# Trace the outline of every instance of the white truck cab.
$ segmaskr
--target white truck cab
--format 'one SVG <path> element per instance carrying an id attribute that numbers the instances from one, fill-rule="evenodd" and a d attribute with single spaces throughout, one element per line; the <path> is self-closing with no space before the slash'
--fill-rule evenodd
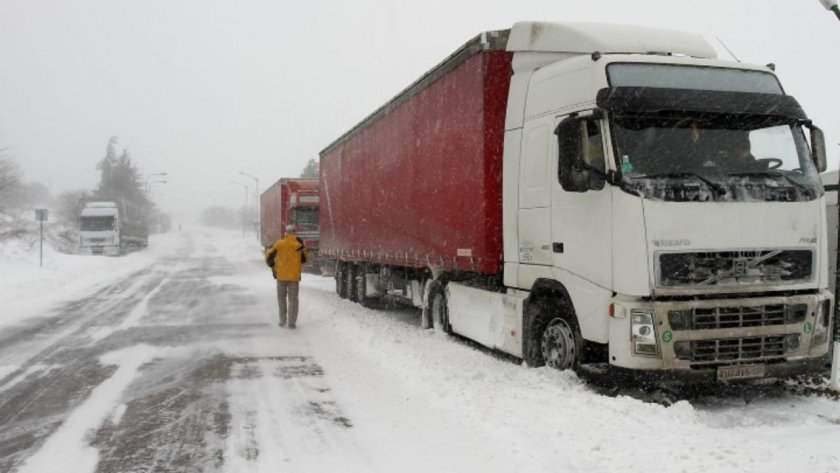
<path id="1" fill-rule="evenodd" d="M 88 202 L 82 210 L 80 217 L 80 253 L 85 254 L 104 255 L 115 256 L 120 255 L 122 251 L 120 241 L 120 220 L 119 209 L 116 202 Z"/>
<path id="2" fill-rule="evenodd" d="M 706 380 L 723 380 L 792 374 L 814 370 L 828 351 L 833 296 L 830 291 L 825 202 L 819 172 L 825 170 L 825 147 L 821 131 L 813 126 L 795 99 L 787 94 L 770 68 L 718 60 L 712 47 L 700 35 L 626 26 L 526 22 L 513 25 L 506 47 L 514 56 L 506 119 L 503 179 L 505 305 L 511 330 L 522 333 L 521 343 L 483 341 L 533 362 L 564 368 L 590 361 L 631 373 L 676 374 Z M 457 293 L 470 291 L 450 284 L 451 305 L 466 300 Z"/>

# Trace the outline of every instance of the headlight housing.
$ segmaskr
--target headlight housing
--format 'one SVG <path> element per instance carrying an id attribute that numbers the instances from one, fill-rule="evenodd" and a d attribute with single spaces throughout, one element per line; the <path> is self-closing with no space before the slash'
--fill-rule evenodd
<path id="1" fill-rule="evenodd" d="M 653 321 L 653 313 L 648 310 L 635 309 L 631 311 L 631 329 L 633 348 L 635 354 L 648 355 L 658 355 L 659 351 L 654 322 Z"/>
<path id="2" fill-rule="evenodd" d="M 812 346 L 820 345 L 824 343 L 828 340 L 828 336 L 831 317 L 831 301 L 827 299 L 819 302 L 817 306 L 816 314 L 816 318 L 812 340 Z"/>

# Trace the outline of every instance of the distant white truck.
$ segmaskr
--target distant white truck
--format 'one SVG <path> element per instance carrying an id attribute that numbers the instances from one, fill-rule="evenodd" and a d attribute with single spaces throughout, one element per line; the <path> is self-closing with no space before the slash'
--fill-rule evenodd
<path id="1" fill-rule="evenodd" d="M 148 243 L 148 224 L 140 211 L 129 211 L 128 206 L 116 201 L 98 201 L 87 203 L 81 211 L 80 222 L 80 254 L 119 256 L 130 250 L 145 248 Z"/>

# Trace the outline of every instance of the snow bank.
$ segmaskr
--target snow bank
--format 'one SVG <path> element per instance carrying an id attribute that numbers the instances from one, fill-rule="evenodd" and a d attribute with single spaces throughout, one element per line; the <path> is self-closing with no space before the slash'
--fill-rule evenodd
<path id="1" fill-rule="evenodd" d="M 38 239 L 23 238 L 0 240 L 0 305 L 3 309 L 0 319 L 0 327 L 14 324 L 26 318 L 49 315 L 44 312 L 55 305 L 57 301 L 64 300 L 83 294 L 95 292 L 98 287 L 103 287 L 116 278 L 140 270 L 162 256 L 176 253 L 180 240 L 176 234 L 150 235 L 149 247 L 145 250 L 118 257 L 71 255 L 57 251 L 45 241 L 42 268 L 40 264 Z"/>

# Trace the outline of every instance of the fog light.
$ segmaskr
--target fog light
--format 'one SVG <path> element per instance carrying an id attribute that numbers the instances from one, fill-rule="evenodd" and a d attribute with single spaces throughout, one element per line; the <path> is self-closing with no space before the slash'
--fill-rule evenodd
<path id="1" fill-rule="evenodd" d="M 686 330 L 691 328 L 692 314 L 692 310 L 677 310 L 673 311 L 669 311 L 668 315 L 669 319 L 669 323 L 672 330 Z"/>
<path id="2" fill-rule="evenodd" d="M 674 347 L 674 351 L 676 358 L 684 360 L 691 360 L 691 342 L 687 341 L 681 341 L 679 342 L 675 342 Z"/>

